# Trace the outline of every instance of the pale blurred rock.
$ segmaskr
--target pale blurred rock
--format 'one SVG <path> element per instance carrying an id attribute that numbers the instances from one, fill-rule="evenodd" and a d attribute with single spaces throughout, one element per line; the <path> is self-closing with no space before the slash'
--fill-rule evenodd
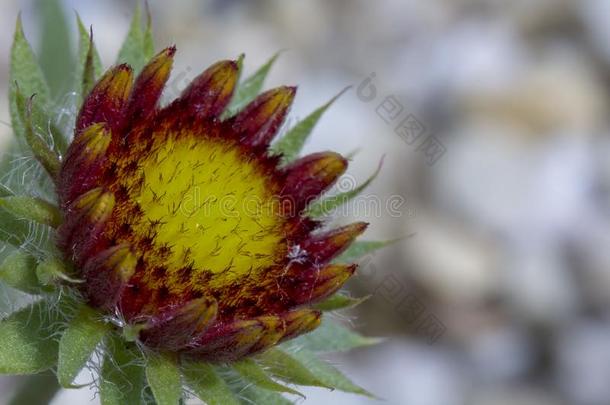
<path id="1" fill-rule="evenodd" d="M 407 259 L 413 262 L 410 275 L 445 299 L 464 303 L 479 302 L 496 293 L 499 287 L 500 277 L 498 270 L 497 253 L 491 243 L 473 235 L 467 234 L 465 229 L 457 224 L 437 218 L 420 209 L 414 228 L 415 235 L 406 246 L 404 253 Z"/>
<path id="2" fill-rule="evenodd" d="M 465 114 L 480 115 L 497 119 L 502 126 L 503 120 L 509 125 L 516 125 L 529 131 L 531 136 L 553 135 L 558 132 L 579 135 L 590 135 L 604 125 L 608 106 L 604 91 L 604 84 L 589 67 L 578 61 L 579 56 L 569 57 L 557 56 L 528 67 L 514 80 L 498 88 L 479 88 L 463 95 Z"/>
<path id="3" fill-rule="evenodd" d="M 557 383 L 561 391 L 565 393 L 570 403 L 577 405 L 592 405 L 607 404 L 610 397 L 610 351 L 610 323 L 596 323 L 592 321 L 580 321 L 570 325 L 558 336 L 556 349 L 558 362 L 556 373 Z"/>

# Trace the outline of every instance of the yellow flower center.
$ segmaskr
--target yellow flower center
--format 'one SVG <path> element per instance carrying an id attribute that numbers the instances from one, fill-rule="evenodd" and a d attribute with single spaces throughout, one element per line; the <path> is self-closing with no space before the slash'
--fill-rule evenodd
<path id="1" fill-rule="evenodd" d="M 220 139 L 204 137 L 199 134 L 178 133 L 170 136 L 154 134 L 152 147 L 145 157 L 138 161 L 138 169 L 118 180 L 129 192 L 128 205 L 139 207 L 138 215 L 127 214 L 125 219 L 130 225 L 130 233 L 120 236 L 136 248 L 136 254 L 144 261 L 142 281 L 154 291 L 164 285 L 172 294 L 179 294 L 188 289 L 192 291 L 218 290 L 238 282 L 242 283 L 245 278 L 256 279 L 263 276 L 262 272 L 280 261 L 286 254 L 284 219 L 277 214 L 276 186 L 266 175 L 259 159 L 249 159 L 235 143 Z"/>

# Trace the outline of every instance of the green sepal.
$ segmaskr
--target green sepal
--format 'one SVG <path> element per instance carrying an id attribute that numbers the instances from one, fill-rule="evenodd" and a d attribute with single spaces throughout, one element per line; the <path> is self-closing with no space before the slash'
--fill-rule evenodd
<path id="1" fill-rule="evenodd" d="M 223 379 L 219 375 L 215 369 L 211 364 L 203 362 L 187 361 L 183 361 L 182 370 L 186 383 L 193 391 L 197 397 L 203 401 L 208 405 L 239 405 L 240 402 Z"/>
<path id="2" fill-rule="evenodd" d="M 56 99 L 70 85 L 69 80 L 73 73 L 74 60 L 72 52 L 72 38 L 66 18 L 62 0 L 46 0 L 37 2 L 36 7 L 38 18 L 39 35 L 40 41 L 37 48 L 38 54 L 38 60 L 51 92 L 52 99 Z"/>
<path id="3" fill-rule="evenodd" d="M 153 55 L 154 51 L 154 45 L 152 41 L 151 20 L 147 17 L 147 25 L 143 28 L 142 19 L 142 11 L 139 3 L 137 3 L 130 25 L 129 30 L 120 50 L 117 61 L 118 64 L 123 63 L 130 65 L 135 73 L 139 72 Z"/>
<path id="4" fill-rule="evenodd" d="M 345 376 L 344 376 L 342 372 L 325 361 L 318 358 L 316 354 L 306 349 L 301 349 L 291 353 L 291 354 L 314 374 L 321 381 L 325 384 L 339 390 L 346 392 L 358 394 L 374 398 L 373 395 L 364 389 L 358 386 Z"/>
<path id="5" fill-rule="evenodd" d="M 60 339 L 58 361 L 57 375 L 60 385 L 65 388 L 79 388 L 72 385 L 74 379 L 86 364 L 98 345 L 111 328 L 107 323 L 102 322 L 100 314 L 86 305 L 82 304 L 77 314 L 69 324 L 66 330 Z"/>
<path id="6" fill-rule="evenodd" d="M 66 262 L 56 257 L 52 256 L 39 263 L 36 269 L 36 274 L 39 281 L 42 285 L 53 285 L 61 281 L 78 284 L 85 282 L 79 279 L 76 279 L 71 276 L 72 270 Z"/>
<path id="7" fill-rule="evenodd" d="M 10 196 L 6 197 L 0 198 L 0 207 L 2 207 L 17 218 L 33 221 L 42 224 L 50 226 L 54 228 L 58 227 L 62 221 L 61 214 L 56 206 L 40 198 L 24 196 Z"/>
<path id="8" fill-rule="evenodd" d="M 4 260 L 0 266 L 0 280 L 11 287 L 29 294 L 39 294 L 53 290 L 40 284 L 36 274 L 37 261 L 36 258 L 21 250 L 15 250 Z"/>
<path id="9" fill-rule="evenodd" d="M 282 137 L 272 145 L 271 150 L 274 154 L 282 155 L 282 163 L 286 164 L 295 160 L 299 155 L 313 129 L 324 113 L 339 97 L 347 91 L 351 87 L 347 87 L 322 106 L 318 108 L 305 118 L 299 122 Z"/>
<path id="10" fill-rule="evenodd" d="M 383 339 L 377 338 L 365 337 L 333 320 L 325 318 L 317 329 L 310 333 L 301 336 L 287 343 L 287 347 L 303 347 L 314 352 L 342 352 L 361 347 L 371 346 L 380 343 Z"/>
<path id="11" fill-rule="evenodd" d="M 221 118 L 228 118 L 235 115 L 249 103 L 255 99 L 262 89 L 265 79 L 274 63 L 280 54 L 280 51 L 274 55 L 262 66 L 254 73 L 239 84 L 227 108 Z"/>
<path id="12" fill-rule="evenodd" d="M 10 74 L 9 105 L 12 127 L 15 135 L 18 140 L 21 147 L 26 147 L 25 131 L 25 127 L 17 100 L 17 94 L 18 86 L 20 86 L 21 93 L 29 95 L 36 94 L 41 104 L 46 108 L 49 104 L 50 92 L 41 69 L 29 43 L 25 37 L 22 26 L 21 15 L 17 19 L 13 42 L 10 55 Z"/>
<path id="13" fill-rule="evenodd" d="M 62 318 L 59 312 L 49 306 L 45 300 L 41 300 L 12 314 L 0 322 L 0 370 L 0 374 L 10 374 L 14 375 L 35 374 L 50 369 L 57 364 L 58 343 L 53 336 L 60 330 Z"/>
<path id="14" fill-rule="evenodd" d="M 39 103 L 40 99 L 37 94 L 33 94 L 30 98 L 26 98 L 19 84 L 15 84 L 14 94 L 21 124 L 23 125 L 23 136 L 28 146 L 35 157 L 49 174 L 52 178 L 56 178 L 59 172 L 60 166 L 60 161 L 59 156 L 36 132 L 36 128 L 42 128 L 46 129 L 49 120 Z"/>
<path id="15" fill-rule="evenodd" d="M 6 242 L 16 247 L 19 247 L 28 240 L 30 233 L 30 223 L 25 220 L 16 218 L 13 214 L 0 207 L 0 241 Z"/>
<path id="16" fill-rule="evenodd" d="M 239 387 L 239 390 L 235 390 L 236 392 L 242 399 L 241 403 L 245 405 L 254 405 L 252 404 L 261 405 L 294 405 L 294 402 L 286 398 L 278 393 L 259 388 L 255 385 L 250 384 L 250 385 Z"/>
<path id="17" fill-rule="evenodd" d="M 293 389 L 278 383 L 271 378 L 260 365 L 250 358 L 247 358 L 231 364 L 231 367 L 245 379 L 258 386 L 258 387 L 273 391 L 293 394 L 298 395 L 304 398 L 303 394 Z"/>
<path id="18" fill-rule="evenodd" d="M 74 87 L 79 94 L 82 101 L 90 91 L 99 77 L 102 75 L 103 68 L 99 54 L 94 43 L 92 29 L 87 30 L 78 14 L 76 14 L 76 18 L 79 35 L 78 57 L 78 61 L 75 74 L 76 80 Z"/>
<path id="19" fill-rule="evenodd" d="M 347 191 L 313 202 L 307 209 L 306 215 L 312 218 L 319 218 L 327 215 L 333 212 L 337 208 L 348 202 L 360 194 L 373 182 L 380 172 L 382 167 L 383 159 L 374 173 L 362 184 L 352 190 Z"/>
<path id="20" fill-rule="evenodd" d="M 401 239 L 396 240 L 380 241 L 356 241 L 351 244 L 343 253 L 333 260 L 333 263 L 352 263 L 357 261 L 365 256 L 388 246 L 396 242 Z"/>
<path id="21" fill-rule="evenodd" d="M 355 298 L 341 293 L 337 293 L 332 296 L 314 305 L 314 308 L 323 311 L 331 311 L 351 308 L 356 306 L 362 303 L 367 300 L 371 296 L 367 296 L 359 298 Z"/>
<path id="22" fill-rule="evenodd" d="M 101 405 L 109 405 L 140 404 L 142 399 L 142 394 L 144 386 L 144 368 L 141 363 L 141 358 L 134 344 L 125 342 L 118 336 L 109 335 L 106 341 L 105 355 L 101 371 L 100 392 L 100 397 Z"/>
<path id="23" fill-rule="evenodd" d="M 321 381 L 306 367 L 298 360 L 286 352 L 278 348 L 273 348 L 257 356 L 256 360 L 264 367 L 266 372 L 270 374 L 274 377 L 292 384 L 307 386 L 314 386 L 333 389 Z"/>
<path id="24" fill-rule="evenodd" d="M 157 405 L 176 405 L 180 402 L 182 395 L 182 385 L 180 372 L 176 355 L 160 353 L 151 353 L 147 353 L 146 364 L 146 370 L 145 370 L 147 382 L 151 389 Z"/>

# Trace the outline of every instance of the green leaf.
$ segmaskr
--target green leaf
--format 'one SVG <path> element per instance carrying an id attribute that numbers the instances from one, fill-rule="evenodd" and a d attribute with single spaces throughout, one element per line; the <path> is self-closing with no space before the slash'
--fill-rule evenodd
<path id="1" fill-rule="evenodd" d="M 269 376 L 261 366 L 251 359 L 245 359 L 231 364 L 234 370 L 238 372 L 242 377 L 260 387 L 271 391 L 282 392 L 298 395 L 304 397 L 302 394 L 297 391 L 276 382 Z"/>
<path id="2" fill-rule="evenodd" d="M 146 369 L 146 378 L 155 398 L 157 405 L 177 405 L 180 401 L 182 394 L 182 386 L 180 373 L 177 362 L 177 359 L 173 356 L 162 354 L 151 353 L 147 358 Z"/>
<path id="3" fill-rule="evenodd" d="M 12 314 L 0 322 L 0 370 L 0 374 L 9 374 L 18 375 L 38 373 L 52 368 L 57 362 L 58 344 L 53 335 L 59 330 L 61 317 L 58 312 L 49 308 L 47 302 L 43 300 L 35 303 Z"/>
<path id="4" fill-rule="evenodd" d="M 203 362 L 185 362 L 183 365 L 183 375 L 187 384 L 194 392 L 198 397 L 208 405 L 238 405 L 239 401 L 233 394 L 226 383 L 217 373 L 211 364 Z"/>
<path id="5" fill-rule="evenodd" d="M 325 104 L 315 110 L 308 116 L 297 124 L 285 135 L 276 142 L 273 145 L 271 149 L 273 153 L 282 155 L 282 163 L 286 164 L 296 159 L 300 153 L 313 129 L 324 113 L 336 100 L 350 88 L 347 87 Z"/>
<path id="6" fill-rule="evenodd" d="M 149 7 L 148 3 L 146 1 L 146 27 L 143 36 L 143 50 L 146 63 L 149 60 L 154 56 L 155 50 L 153 33 L 152 28 L 152 18 Z"/>
<path id="7" fill-rule="evenodd" d="M 388 241 L 356 241 L 351 244 L 340 256 L 333 260 L 334 263 L 352 263 L 371 253 L 372 253 L 396 242 L 398 240 L 390 240 Z"/>
<path id="8" fill-rule="evenodd" d="M 54 98 L 66 90 L 69 85 L 68 81 L 73 73 L 74 62 L 72 53 L 71 38 L 63 7 L 59 0 L 38 0 L 36 3 L 38 12 L 40 32 L 39 58 L 41 67 Z"/>
<path id="9" fill-rule="evenodd" d="M 0 198 L 0 207 L 2 207 L 17 218 L 21 218 L 29 220 L 56 228 L 62 223 L 61 215 L 56 206 L 42 199 L 33 197 L 21 196 L 8 197 Z"/>
<path id="10" fill-rule="evenodd" d="M 18 219 L 12 214 L 0 207 L 0 241 L 6 242 L 16 247 L 21 246 L 28 238 L 30 234 L 30 229 L 28 221 Z"/>
<path id="11" fill-rule="evenodd" d="M 140 356 L 133 344 L 124 342 L 119 336 L 112 336 L 112 339 L 107 339 L 106 355 L 102 366 L 100 388 L 100 395 L 101 405 L 108 405 L 141 404 L 142 394 L 144 386 L 144 369 L 140 363 Z"/>
<path id="12" fill-rule="evenodd" d="M 242 399 L 241 403 L 248 405 L 294 405 L 294 402 L 277 393 L 262 389 L 261 389 L 254 385 L 249 385 L 240 389 L 238 393 Z"/>
<path id="13" fill-rule="evenodd" d="M 373 395 L 355 384 L 340 371 L 326 362 L 317 358 L 316 354 L 305 349 L 301 349 L 291 354 L 300 361 L 321 381 L 325 384 L 345 392 L 354 393 L 371 397 L 373 397 Z"/>
<path id="14" fill-rule="evenodd" d="M 352 190 L 347 191 L 320 200 L 313 203 L 308 207 L 306 215 L 307 215 L 313 218 L 320 218 L 333 212 L 337 208 L 341 206 L 360 194 L 373 182 L 380 172 L 382 165 L 383 159 L 376 170 L 364 183 Z"/>
<path id="15" fill-rule="evenodd" d="M 82 101 L 92 88 L 99 77 L 101 76 L 103 69 L 100 57 L 93 40 L 92 31 L 86 29 L 79 15 L 76 14 L 77 23 L 79 34 L 78 61 L 76 67 L 76 82 L 74 87 L 80 95 Z"/>
<path id="16" fill-rule="evenodd" d="M 51 256 L 39 263 L 36 269 L 36 274 L 39 281 L 42 285 L 52 285 L 57 282 L 64 281 L 70 283 L 75 283 L 77 284 L 85 282 L 82 280 L 73 278 L 71 275 L 73 271 L 72 267 L 64 261 L 56 257 Z"/>
<path id="17" fill-rule="evenodd" d="M 137 2 L 128 33 L 119 52 L 117 63 L 126 63 L 132 67 L 134 73 L 138 73 L 148 61 L 152 55 L 150 49 L 152 46 L 152 36 L 148 32 L 150 29 L 150 23 L 146 26 L 147 33 L 145 34 L 142 24 L 142 14 L 140 5 Z"/>
<path id="18" fill-rule="evenodd" d="M 299 361 L 289 354 L 279 349 L 275 348 L 267 351 L 257 357 L 257 361 L 264 366 L 266 371 L 274 377 L 293 384 L 309 386 L 316 386 L 326 388 L 333 388 L 326 385 L 322 382 L 306 367 Z"/>
<path id="19" fill-rule="evenodd" d="M 281 52 L 279 52 L 274 55 L 261 67 L 253 74 L 243 81 L 238 87 L 232 99 L 223 116 L 223 118 L 227 118 L 236 114 L 255 98 L 260 92 L 263 86 L 265 78 L 266 78 L 272 66 Z"/>
<path id="20" fill-rule="evenodd" d="M 98 313 L 83 303 L 75 318 L 69 324 L 67 329 L 60 339 L 57 375 L 60 385 L 65 388 L 73 388 L 72 383 L 80 371 L 85 365 L 98 345 L 109 330 L 108 324 L 102 322 Z"/>
<path id="21" fill-rule="evenodd" d="M 19 250 L 15 250 L 4 260 L 0 266 L 0 279 L 8 285 L 14 288 L 29 294 L 39 294 L 43 291 L 36 275 L 36 270 L 37 262 L 35 258 L 26 252 Z"/>
<path id="22" fill-rule="evenodd" d="M 48 108 L 49 102 L 49 90 L 42 72 L 31 48 L 24 35 L 20 15 L 17 20 L 15 32 L 10 57 L 10 73 L 9 106 L 12 126 L 16 137 L 23 148 L 25 145 L 25 126 L 20 115 L 19 108 L 17 102 L 17 86 L 19 86 L 21 93 L 29 96 L 36 94 L 41 105 Z"/>
<path id="23" fill-rule="evenodd" d="M 339 293 L 334 294 L 334 295 L 319 303 L 314 305 L 315 309 L 323 311 L 331 311 L 350 308 L 358 305 L 367 300 L 371 296 L 367 296 L 359 298 L 355 298 Z"/>
<path id="24" fill-rule="evenodd" d="M 321 325 L 315 330 L 288 343 L 288 347 L 294 347 L 301 346 L 309 350 L 316 352 L 341 352 L 364 346 L 368 346 L 380 343 L 382 340 L 378 338 L 365 337 L 334 321 L 329 319 L 324 319 Z"/>
<path id="25" fill-rule="evenodd" d="M 34 96 L 26 99 L 19 86 L 16 86 L 15 95 L 19 116 L 24 127 L 23 137 L 36 158 L 53 179 L 59 174 L 60 160 L 58 155 L 39 135 L 36 131 L 36 128 L 46 128 L 46 123 L 50 122 L 38 103 L 38 99 Z"/>

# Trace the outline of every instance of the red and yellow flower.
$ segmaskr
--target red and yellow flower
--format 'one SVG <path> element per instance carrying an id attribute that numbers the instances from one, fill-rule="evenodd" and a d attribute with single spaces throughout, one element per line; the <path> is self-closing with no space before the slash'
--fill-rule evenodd
<path id="1" fill-rule="evenodd" d="M 322 314 L 311 306 L 337 291 L 355 271 L 356 266 L 330 263 L 366 228 L 366 223 L 356 223 L 333 230 L 321 230 L 321 224 L 305 215 L 306 206 L 325 192 L 346 171 L 347 160 L 334 152 L 313 153 L 283 167 L 279 156 L 269 153 L 269 145 L 284 120 L 295 95 L 296 87 L 279 87 L 263 93 L 233 117 L 221 119 L 235 89 L 239 72 L 237 61 L 219 61 L 197 77 L 183 93 L 166 107 L 159 107 L 159 99 L 170 73 L 176 48 L 170 47 L 155 56 L 134 80 L 131 67 L 123 64 L 108 70 L 85 99 L 77 120 L 74 139 L 63 161 L 56 187 L 65 221 L 59 230 L 59 247 L 81 273 L 83 293 L 90 304 L 138 331 L 138 339 L 148 347 L 183 353 L 211 361 L 235 361 L 317 328 Z"/>

